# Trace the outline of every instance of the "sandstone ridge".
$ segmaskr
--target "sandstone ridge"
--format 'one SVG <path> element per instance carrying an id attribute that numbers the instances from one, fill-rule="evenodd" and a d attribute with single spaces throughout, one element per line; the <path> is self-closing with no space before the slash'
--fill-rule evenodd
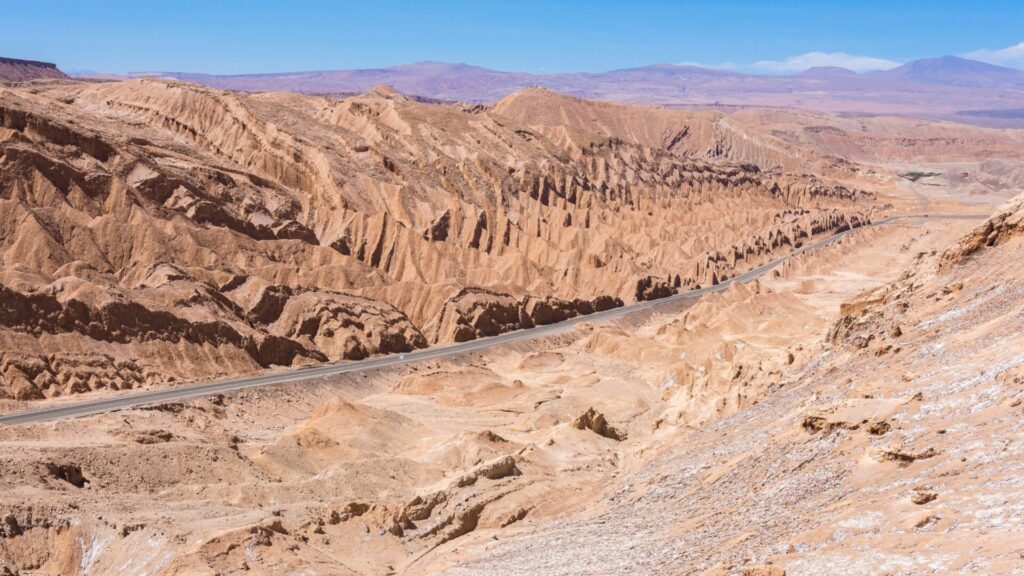
<path id="1" fill-rule="evenodd" d="M 581 137 L 574 127 L 531 126 L 495 110 L 420 102 L 385 88 L 343 99 L 285 94 L 239 94 L 175 82 L 149 79 L 115 83 L 44 82 L 0 89 L 0 254 L 0 286 L 7 295 L 0 319 L 4 369 L 0 394 L 33 399 L 100 388 L 121 388 L 239 374 L 274 365 L 362 358 L 548 323 L 685 288 L 711 285 L 818 237 L 865 224 L 880 205 L 874 195 L 812 176 L 786 175 L 748 163 L 708 162 L 665 143 L 635 138 L 613 127 L 601 137 Z M 109 357 L 130 367 L 131 375 L 84 369 Z M 650 277 L 668 280 L 671 290 L 638 290 Z"/>

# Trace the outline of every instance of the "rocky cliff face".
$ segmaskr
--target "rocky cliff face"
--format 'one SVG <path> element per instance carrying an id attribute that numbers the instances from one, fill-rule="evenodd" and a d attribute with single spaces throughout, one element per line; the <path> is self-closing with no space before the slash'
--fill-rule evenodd
<path id="1" fill-rule="evenodd" d="M 384 88 L 343 100 L 284 94 L 241 95 L 172 82 L 141 80 L 106 84 L 49 83 L 0 90 L 0 254 L 2 395 L 29 398 L 236 374 L 262 367 L 391 353 L 555 321 L 659 293 L 639 289 L 645 278 L 668 279 L 671 290 L 713 284 L 806 240 L 868 222 L 874 197 L 810 177 L 769 174 L 752 165 L 710 164 L 650 143 L 550 126 L 540 130 L 489 110 L 415 102 Z"/>
<path id="2" fill-rule="evenodd" d="M 54 63 L 0 57 L 0 82 L 21 82 L 38 79 L 47 79 L 68 78 Z"/>

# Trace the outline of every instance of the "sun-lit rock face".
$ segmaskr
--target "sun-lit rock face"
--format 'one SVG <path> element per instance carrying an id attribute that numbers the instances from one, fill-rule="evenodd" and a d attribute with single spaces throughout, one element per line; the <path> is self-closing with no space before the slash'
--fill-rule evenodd
<path id="1" fill-rule="evenodd" d="M 238 94 L 165 81 L 139 80 L 117 83 L 39 83 L 0 90 L 0 206 L 2 395 L 39 398 L 102 388 L 124 388 L 242 373 L 263 367 L 392 353 L 545 323 L 719 281 L 808 240 L 866 223 L 876 204 L 873 196 L 808 176 L 785 176 L 747 164 L 713 164 L 687 157 L 669 144 L 626 138 L 616 126 L 595 134 L 564 127 L 534 128 L 493 110 L 416 102 L 384 87 L 343 100 L 285 94 Z"/>
<path id="2" fill-rule="evenodd" d="M 52 63 L 3 57 L 0 57 L 0 82 L 23 82 L 42 79 L 63 79 L 68 77 Z"/>

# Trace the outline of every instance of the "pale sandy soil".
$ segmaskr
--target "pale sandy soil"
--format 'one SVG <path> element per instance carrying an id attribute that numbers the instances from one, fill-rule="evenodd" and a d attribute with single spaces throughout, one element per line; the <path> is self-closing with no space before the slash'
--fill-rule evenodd
<path id="1" fill-rule="evenodd" d="M 244 392 L 228 397 L 4 431 L 3 478 L 11 533 L 3 542 L 4 555 L 12 565 L 56 574 L 88 567 L 90 573 L 278 573 L 301 569 L 324 573 L 430 573 L 447 567 L 466 573 L 622 573 L 648 570 L 690 572 L 724 562 L 763 559 L 782 536 L 812 520 L 772 499 L 759 514 L 773 520 L 752 534 L 708 521 L 709 515 L 748 524 L 751 503 L 723 508 L 724 502 L 759 489 L 745 466 L 774 466 L 761 451 L 783 441 L 820 442 L 791 425 L 764 418 L 800 418 L 800 410 L 819 403 L 809 388 L 836 352 L 824 341 L 844 299 L 894 278 L 919 253 L 944 246 L 969 224 L 933 224 L 869 231 L 787 266 L 780 277 L 702 300 L 698 305 L 608 326 L 584 326 L 570 337 L 365 378 L 337 379 Z M 598 433 L 575 422 L 592 407 L 615 431 Z M 726 488 L 711 481 L 739 470 L 744 473 Z M 816 477 L 845 462 L 838 457 L 825 459 Z M 835 490 L 834 482 L 816 483 L 815 488 Z M 708 492 L 699 498 L 686 496 L 696 489 Z"/>

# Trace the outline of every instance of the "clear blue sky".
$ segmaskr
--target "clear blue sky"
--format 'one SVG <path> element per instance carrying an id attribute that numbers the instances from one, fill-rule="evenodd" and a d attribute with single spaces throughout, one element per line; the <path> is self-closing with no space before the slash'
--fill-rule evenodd
<path id="1" fill-rule="evenodd" d="M 0 35 L 0 56 L 54 61 L 64 69 L 118 72 L 153 70 L 234 73 L 377 67 L 426 60 L 470 63 L 498 69 L 533 72 L 598 71 L 661 62 L 691 62 L 762 71 L 785 71 L 786 59 L 809 52 L 841 53 L 896 62 L 931 56 L 989 50 L 993 61 L 1024 68 L 1024 27 L 1024 0 L 961 2 L 903 0 L 803 1 L 738 1 L 674 2 L 654 0 L 617 1 L 399 1 L 363 0 L 358 2 L 294 1 L 17 0 L 3 2 L 3 31 Z M 835 58 L 818 58 L 810 62 L 831 64 Z"/>

